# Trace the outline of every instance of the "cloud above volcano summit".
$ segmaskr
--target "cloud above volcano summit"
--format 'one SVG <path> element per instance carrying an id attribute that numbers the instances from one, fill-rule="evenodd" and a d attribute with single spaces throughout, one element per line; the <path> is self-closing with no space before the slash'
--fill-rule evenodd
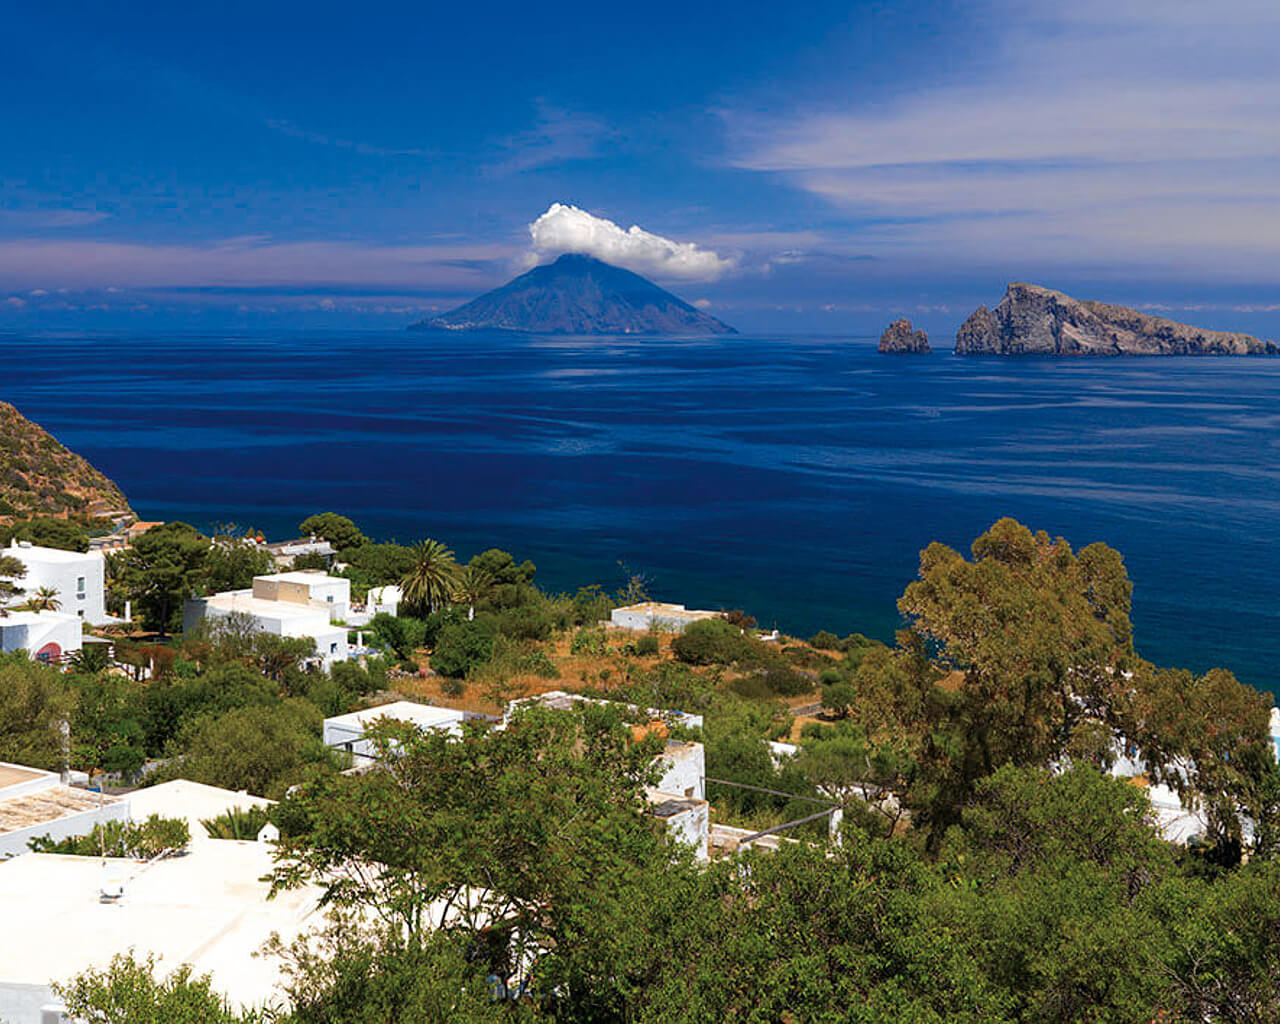
<path id="1" fill-rule="evenodd" d="M 529 226 L 534 261 L 571 252 L 589 255 L 608 263 L 650 276 L 688 281 L 711 281 L 719 278 L 736 265 L 736 260 L 702 248 L 691 242 L 680 242 L 649 232 L 636 225 L 624 229 L 614 222 L 571 205 L 554 203 Z"/>

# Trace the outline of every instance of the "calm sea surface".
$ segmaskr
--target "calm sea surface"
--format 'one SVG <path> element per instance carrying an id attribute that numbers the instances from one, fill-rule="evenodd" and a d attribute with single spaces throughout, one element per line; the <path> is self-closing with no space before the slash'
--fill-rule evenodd
<path id="1" fill-rule="evenodd" d="M 623 565 L 650 577 L 653 596 L 698 607 L 743 607 L 767 624 L 805 635 L 822 628 L 889 638 L 899 623 L 895 603 L 929 540 L 961 547 L 1006 513 L 1080 545 L 1100 539 L 1122 550 L 1134 582 L 1138 648 L 1158 663 L 1202 669 L 1223 664 L 1254 685 L 1270 691 L 1280 654 L 1280 360 L 1160 358 L 1086 362 L 879 356 L 865 339 L 570 340 L 430 337 L 399 332 L 228 335 L 0 335 L 0 398 L 12 402 L 119 483 L 143 518 L 238 523 L 282 539 L 311 511 L 340 510 L 381 539 L 439 537 L 465 556 L 496 545 L 537 561 L 539 581 L 551 589 L 621 584 Z"/>

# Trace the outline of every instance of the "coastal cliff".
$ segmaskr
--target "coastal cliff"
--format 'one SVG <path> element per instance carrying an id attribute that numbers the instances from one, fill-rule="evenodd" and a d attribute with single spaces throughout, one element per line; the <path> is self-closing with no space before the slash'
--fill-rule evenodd
<path id="1" fill-rule="evenodd" d="M 565 254 L 549 265 L 538 266 L 502 286 L 440 316 L 410 326 L 411 330 L 438 331 L 502 331 L 542 334 L 603 335 L 639 334 L 646 335 L 701 335 L 738 333 L 732 328 L 635 273 L 585 255 Z"/>
<path id="2" fill-rule="evenodd" d="M 1241 333 L 1206 330 L 1108 303 L 1079 300 L 1050 289 L 1026 283 L 1012 283 L 994 310 L 981 305 L 963 324 L 956 336 L 955 353 L 969 355 L 1038 355 L 1071 356 L 1172 355 L 1274 355 L 1280 351 L 1274 343 Z"/>
<path id="3" fill-rule="evenodd" d="M 133 515 L 120 488 L 78 455 L 70 451 L 40 426 L 22 416 L 14 406 L 0 401 L 0 523 L 7 523 L 15 519 L 42 516 L 86 520 L 110 514 Z"/>
<path id="4" fill-rule="evenodd" d="M 904 318 L 895 321 L 886 328 L 879 340 L 878 351 L 883 354 L 928 354 L 932 351 L 926 333 L 922 330 L 913 330 L 911 321 Z"/>

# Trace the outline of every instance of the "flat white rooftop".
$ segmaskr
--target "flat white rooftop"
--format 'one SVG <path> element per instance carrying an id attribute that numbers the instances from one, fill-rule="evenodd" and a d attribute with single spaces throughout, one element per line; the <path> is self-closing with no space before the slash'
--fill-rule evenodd
<path id="1" fill-rule="evenodd" d="M 153 815 L 169 818 L 180 818 L 186 821 L 193 841 L 210 841 L 200 821 L 217 817 L 233 809 L 246 810 L 253 807 L 268 809 L 274 801 L 241 792 L 237 792 L 186 780 L 175 780 L 166 783 L 133 791 L 130 795 L 130 816 L 135 821 L 142 821 Z"/>
<path id="2" fill-rule="evenodd" d="M 318 890 L 310 888 L 285 892 L 267 902 L 268 885 L 258 880 L 272 869 L 271 848 L 264 843 L 209 840 L 192 846 L 189 853 L 149 864 L 119 860 L 107 860 L 105 871 L 124 882 L 124 896 L 112 902 L 101 899 L 105 865 L 100 859 L 29 853 L 0 864 L 0 906 L 4 907 L 5 928 L 0 929 L 0 995 L 6 986 L 36 986 L 67 979 L 88 968 L 106 967 L 113 955 L 133 950 L 137 957 L 155 953 L 161 974 L 189 962 L 197 974 L 212 973 L 214 988 L 240 1007 L 278 1001 L 279 965 L 276 959 L 254 955 L 275 931 L 286 944 L 317 921 Z"/>
<path id="3" fill-rule="evenodd" d="M 89 560 L 102 560 L 101 554 L 96 552 L 76 552 L 43 547 L 14 540 L 9 544 L 8 553 L 18 556 L 23 562 L 45 564 L 70 564 L 83 562 Z"/>
<path id="4" fill-rule="evenodd" d="M 326 724 L 342 726 L 354 729 L 362 729 L 381 719 L 386 718 L 412 723 L 423 729 L 446 726 L 461 722 L 465 717 L 463 711 L 406 701 L 398 701 L 326 719 Z"/>
<path id="5" fill-rule="evenodd" d="M 303 604 L 284 601 L 255 598 L 251 591 L 230 591 L 215 594 L 205 599 L 207 606 L 224 611 L 239 612 L 262 617 L 299 620 L 312 620 L 321 615 L 328 624 L 328 607 L 322 603 Z"/>

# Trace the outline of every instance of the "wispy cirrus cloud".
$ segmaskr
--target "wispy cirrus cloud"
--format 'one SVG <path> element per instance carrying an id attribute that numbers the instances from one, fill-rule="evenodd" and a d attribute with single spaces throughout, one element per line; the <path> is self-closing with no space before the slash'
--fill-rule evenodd
<path id="1" fill-rule="evenodd" d="M 495 174 L 512 174 L 574 161 L 598 158 L 607 147 L 621 140 L 621 134 L 602 119 L 592 114 L 565 109 L 539 99 L 535 104 L 535 120 L 531 128 L 499 140 L 495 147 L 499 154 L 489 165 L 488 170 Z"/>
<path id="2" fill-rule="evenodd" d="M 1280 67 L 1272 57 L 1280 38 L 1280 5 L 1256 0 L 1227 0 L 1214 6 L 1188 0 L 1080 0 L 1066 5 L 983 0 L 972 11 L 989 35 L 982 58 L 968 71 L 875 104 L 854 102 L 764 116 L 724 111 L 735 166 L 774 174 L 826 200 L 862 222 L 857 236 L 887 252 L 997 262 L 1016 257 L 1052 264 L 1153 266 L 1165 272 L 1280 276 Z"/>
<path id="3" fill-rule="evenodd" d="M 0 208 L 0 229 L 16 231 L 27 231 L 84 227 L 107 219 L 111 214 L 95 209 L 36 207 L 32 208 Z"/>
<path id="4" fill-rule="evenodd" d="M 0 242 L 0 288 L 11 290 L 66 288 L 282 287 L 347 285 L 406 287 L 456 293 L 487 287 L 519 256 L 518 248 L 503 244 L 371 245 L 337 241 L 278 242 L 263 236 L 244 236 L 197 244 L 154 244 L 76 239 L 28 238 Z"/>
<path id="5" fill-rule="evenodd" d="M 299 126 L 288 120 L 275 118 L 266 118 L 263 123 L 269 128 L 290 137 L 319 145 L 329 146 L 350 151 L 364 156 L 385 157 L 425 157 L 431 155 L 429 150 L 414 147 L 396 148 L 383 146 L 309 130 Z"/>

